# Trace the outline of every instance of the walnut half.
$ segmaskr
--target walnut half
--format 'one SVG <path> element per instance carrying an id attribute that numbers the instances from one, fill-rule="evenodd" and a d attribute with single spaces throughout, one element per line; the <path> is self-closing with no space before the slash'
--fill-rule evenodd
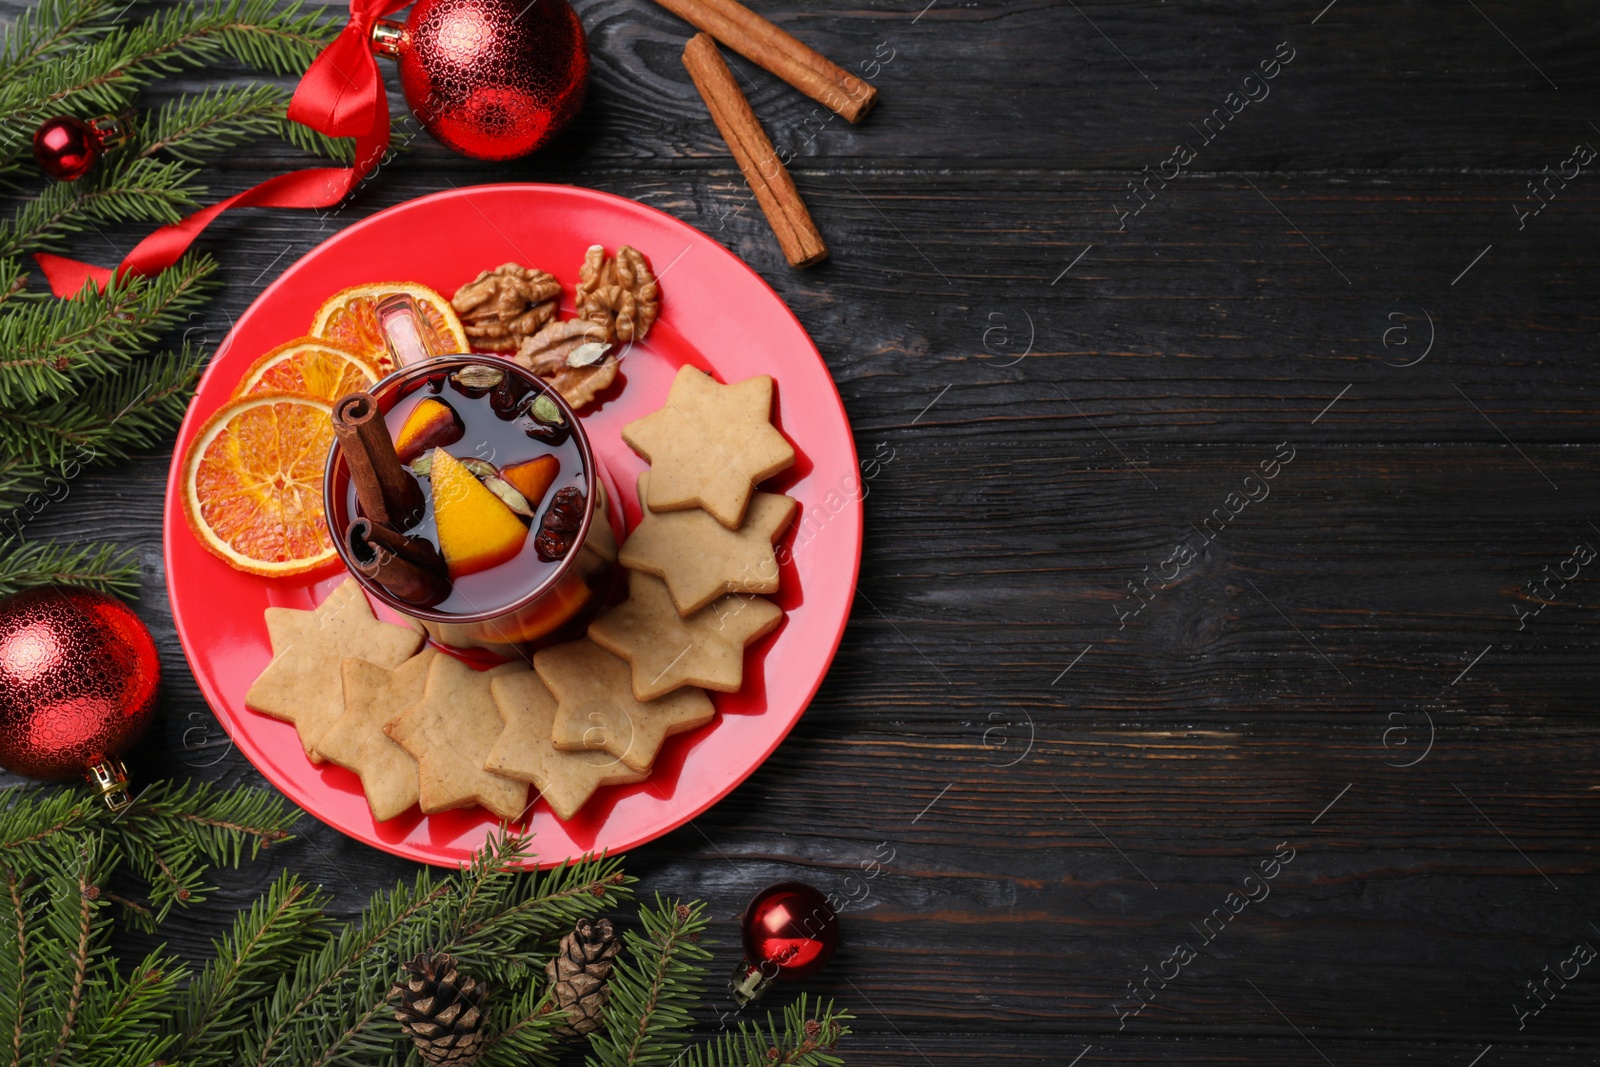
<path id="1" fill-rule="evenodd" d="M 582 345 L 589 343 L 606 343 L 603 329 L 587 319 L 578 318 L 551 323 L 522 342 L 512 359 L 538 376 L 550 381 L 575 411 L 584 407 L 617 378 L 619 360 L 609 352 L 595 363 L 574 367 L 567 360 Z"/>
<path id="2" fill-rule="evenodd" d="M 450 302 L 462 319 L 466 334 L 476 348 L 492 351 L 514 351 L 523 339 L 534 334 L 556 317 L 562 288 L 558 280 L 547 272 L 507 262 L 492 271 L 483 271 L 472 281 L 458 289 Z"/>
<path id="3" fill-rule="evenodd" d="M 604 328 L 607 341 L 625 343 L 643 339 L 658 316 L 660 308 L 660 293 L 656 278 L 642 253 L 628 245 L 619 247 L 614 257 L 606 257 L 603 246 L 595 245 L 587 250 L 575 291 L 575 301 L 578 315 Z"/>

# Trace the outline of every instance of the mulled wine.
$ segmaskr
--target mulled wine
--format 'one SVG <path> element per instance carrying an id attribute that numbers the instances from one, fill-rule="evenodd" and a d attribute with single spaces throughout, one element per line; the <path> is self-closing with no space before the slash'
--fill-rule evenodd
<path id="1" fill-rule="evenodd" d="M 341 432 L 328 467 L 328 512 L 334 540 L 347 564 L 377 596 L 420 621 L 436 640 L 459 647 L 527 646 L 582 621 L 608 592 L 615 552 L 603 491 L 581 424 L 551 386 L 513 363 L 493 356 L 447 356 L 416 362 L 378 383 L 371 392 L 341 399 L 334 422 L 382 419 L 364 433 L 377 447 L 363 446 L 352 430 Z M 370 464 L 371 456 L 392 447 L 392 454 Z M 362 396 L 376 411 L 362 413 Z"/>

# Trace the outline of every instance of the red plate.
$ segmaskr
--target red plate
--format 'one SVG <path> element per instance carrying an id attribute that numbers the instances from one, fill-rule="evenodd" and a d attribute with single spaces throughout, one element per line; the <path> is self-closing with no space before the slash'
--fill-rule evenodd
<path id="1" fill-rule="evenodd" d="M 241 752 L 302 809 L 354 838 L 409 859 L 453 866 L 470 857 L 496 825 L 479 807 L 425 817 L 417 809 L 384 823 L 375 823 L 353 772 L 311 764 L 291 725 L 245 709 L 242 697 L 272 655 L 262 613 L 268 605 L 311 608 L 345 577 L 338 568 L 291 579 L 265 579 L 236 571 L 201 547 L 186 525 L 180 489 L 182 457 L 200 425 L 226 401 L 248 364 L 268 349 L 306 331 L 319 304 L 339 289 L 366 282 L 414 280 L 448 294 L 483 270 L 511 260 L 553 271 L 570 291 L 587 246 L 631 244 L 647 254 L 662 281 L 662 313 L 644 345 L 636 345 L 623 362 L 624 387 L 584 419 L 599 461 L 614 486 L 631 488 L 645 465 L 619 438 L 622 425 L 660 407 L 677 367 L 690 362 L 726 382 L 769 373 L 777 383 L 775 422 L 797 448 L 796 466 L 763 487 L 795 496 L 803 508 L 785 540 L 792 550 L 781 572 L 784 625 L 751 648 L 741 693 L 712 695 L 721 714 L 711 725 L 667 741 L 647 782 L 600 790 L 572 822 L 560 823 L 540 801 L 518 827 L 532 827 L 540 866 L 599 850 L 622 851 L 678 828 L 722 798 L 761 764 L 797 722 L 828 669 L 849 615 L 860 559 L 862 512 L 856 453 L 841 399 L 813 343 L 784 303 L 755 273 L 710 237 L 655 209 L 602 192 L 563 186 L 504 184 L 442 192 L 388 209 L 335 235 L 289 268 L 240 318 L 203 377 L 178 437 L 165 500 L 165 565 L 176 629 L 201 690 Z M 638 520 L 639 507 L 631 491 L 622 493 L 629 528 Z"/>

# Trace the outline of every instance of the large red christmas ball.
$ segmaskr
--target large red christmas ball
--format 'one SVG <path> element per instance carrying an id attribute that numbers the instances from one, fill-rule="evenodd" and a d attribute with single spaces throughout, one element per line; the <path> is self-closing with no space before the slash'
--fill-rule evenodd
<path id="1" fill-rule="evenodd" d="M 37 163 L 47 176 L 60 181 L 74 181 L 90 171 L 103 153 L 100 137 L 89 123 L 72 117 L 57 117 L 45 121 L 36 131 L 32 143 L 33 153 Z"/>
<path id="2" fill-rule="evenodd" d="M 122 602 L 93 590 L 69 585 L 32 589 L 0 599 L 0 766 L 26 776 L 44 779 L 67 778 L 114 759 L 135 742 L 150 720 L 156 705 L 160 671 L 156 645 L 141 620 Z"/>
<path id="3" fill-rule="evenodd" d="M 771 885 L 753 897 L 741 919 L 740 927 L 745 956 L 733 974 L 730 985 L 735 999 L 741 1006 L 761 996 L 773 980 L 796 980 L 811 976 L 828 964 L 838 945 L 840 925 L 836 914 L 819 891 L 805 883 L 790 881 Z"/>
<path id="4" fill-rule="evenodd" d="M 527 155 L 546 143 L 575 116 L 584 100 L 589 61 L 584 31 L 568 0 L 417 0 L 399 34 L 392 23 L 379 23 L 374 32 L 374 50 L 397 58 L 403 94 L 419 122 L 436 139 L 456 152 L 481 160 L 505 160 Z"/>

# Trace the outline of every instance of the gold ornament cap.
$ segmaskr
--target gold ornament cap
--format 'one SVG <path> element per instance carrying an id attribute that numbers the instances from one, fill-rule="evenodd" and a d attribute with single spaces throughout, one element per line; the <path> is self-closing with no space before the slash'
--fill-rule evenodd
<path id="1" fill-rule="evenodd" d="M 369 43 L 371 52 L 375 55 L 397 60 L 405 46 L 407 31 L 406 25 L 402 22 L 388 19 L 376 19 L 373 24 Z"/>
<path id="2" fill-rule="evenodd" d="M 96 763 L 87 768 L 85 776 L 100 797 L 112 812 L 121 812 L 132 804 L 132 796 L 128 789 L 128 770 L 121 760 L 107 758 Z"/>
<path id="3" fill-rule="evenodd" d="M 730 993 L 737 1007 L 742 1009 L 752 1002 L 762 997 L 775 980 L 775 968 L 773 976 L 766 974 L 763 966 L 744 957 L 730 975 L 729 985 Z"/>

